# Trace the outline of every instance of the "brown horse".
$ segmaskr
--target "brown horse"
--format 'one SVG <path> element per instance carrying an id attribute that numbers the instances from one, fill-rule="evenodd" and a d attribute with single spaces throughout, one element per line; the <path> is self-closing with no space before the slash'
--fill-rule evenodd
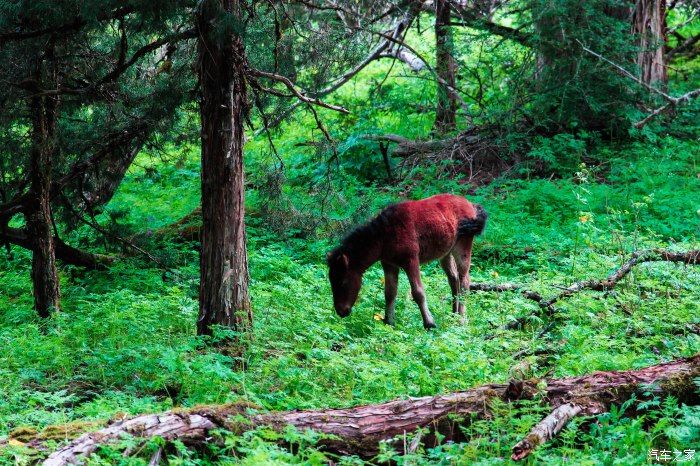
<path id="1" fill-rule="evenodd" d="M 419 307 L 422 315 L 424 327 L 428 329 L 436 326 L 428 307 L 420 275 L 420 264 L 439 259 L 450 285 L 453 299 L 453 312 L 464 314 L 464 305 L 458 300 L 461 292 L 469 289 L 471 257 L 473 238 L 484 230 L 487 214 L 481 205 L 469 203 L 465 198 L 449 194 L 440 194 L 422 200 L 401 202 L 387 207 L 372 220 L 358 228 L 348 235 L 339 247 L 328 254 L 329 275 L 336 312 L 342 317 L 349 315 L 356 300 L 361 286 L 363 273 L 375 262 L 380 261 L 384 271 L 386 308 L 384 322 L 393 326 L 395 319 L 395 306 L 399 269 L 403 269 L 409 278 L 413 298 Z"/>

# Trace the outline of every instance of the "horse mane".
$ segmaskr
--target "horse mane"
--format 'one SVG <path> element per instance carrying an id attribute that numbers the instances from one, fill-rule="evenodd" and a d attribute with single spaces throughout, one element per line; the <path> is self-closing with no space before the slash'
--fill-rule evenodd
<path id="1" fill-rule="evenodd" d="M 328 257 L 329 263 L 340 254 L 346 254 L 350 257 L 354 257 L 376 241 L 383 239 L 388 226 L 390 223 L 396 209 L 396 204 L 391 204 L 385 208 L 369 221 L 356 227 L 349 233 L 343 239 L 340 246 L 331 251 Z"/>

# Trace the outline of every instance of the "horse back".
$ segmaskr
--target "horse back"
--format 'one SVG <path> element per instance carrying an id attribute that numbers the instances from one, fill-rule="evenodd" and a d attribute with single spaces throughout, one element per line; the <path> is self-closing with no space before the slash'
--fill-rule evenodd
<path id="1" fill-rule="evenodd" d="M 414 257 L 418 255 L 421 263 L 441 258 L 450 252 L 460 235 L 469 235 L 479 223 L 479 207 L 462 197 L 450 194 L 440 194 L 425 199 L 414 201 L 407 201 L 393 206 L 392 216 L 389 220 L 390 230 L 384 242 L 385 259 L 398 265 L 409 257 Z M 470 226 L 469 221 L 476 224 Z"/>

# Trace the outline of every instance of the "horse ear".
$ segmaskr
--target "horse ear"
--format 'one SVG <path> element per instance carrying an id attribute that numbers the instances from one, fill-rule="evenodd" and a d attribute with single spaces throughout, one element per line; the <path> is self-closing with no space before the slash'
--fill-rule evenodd
<path id="1" fill-rule="evenodd" d="M 348 268 L 349 264 L 349 259 L 347 255 L 343 253 L 338 257 L 338 261 L 343 264 L 344 268 Z"/>

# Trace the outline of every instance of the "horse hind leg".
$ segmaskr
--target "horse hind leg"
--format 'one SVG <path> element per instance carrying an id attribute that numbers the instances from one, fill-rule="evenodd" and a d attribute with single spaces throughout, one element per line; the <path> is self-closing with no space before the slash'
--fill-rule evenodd
<path id="1" fill-rule="evenodd" d="M 408 266 L 404 269 L 408 277 L 411 287 L 412 297 L 419 307 L 422 316 L 424 328 L 429 329 L 436 327 L 433 317 L 428 308 L 423 285 L 421 280 L 419 262 L 417 258 L 410 262 Z"/>
<path id="2" fill-rule="evenodd" d="M 459 301 L 460 289 L 460 282 L 457 268 L 455 260 L 451 253 L 448 254 L 440 260 L 440 264 L 447 277 L 451 289 L 452 299 L 452 307 L 453 313 L 457 313 L 463 316 L 464 310 L 464 305 Z"/>
<path id="3" fill-rule="evenodd" d="M 460 295 L 468 291 L 470 287 L 470 275 L 471 259 L 473 240 L 473 236 L 460 238 L 453 249 L 451 254 L 455 261 L 459 277 Z M 461 303 L 463 314 L 465 304 Z"/>

